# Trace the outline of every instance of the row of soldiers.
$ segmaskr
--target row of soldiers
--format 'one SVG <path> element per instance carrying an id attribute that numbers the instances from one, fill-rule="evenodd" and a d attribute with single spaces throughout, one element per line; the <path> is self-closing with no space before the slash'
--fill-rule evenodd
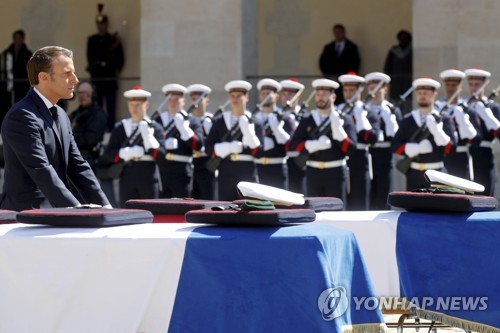
<path id="1" fill-rule="evenodd" d="M 312 82 L 313 91 L 307 99 L 303 98 L 304 85 L 293 79 L 278 81 L 268 78 L 258 81 L 259 103 L 251 113 L 247 108 L 251 83 L 240 80 L 230 81 L 225 86 L 229 100 L 214 113 L 206 112 L 211 88 L 199 83 L 187 87 L 177 84 L 167 84 L 162 89 L 165 97 L 159 109 L 149 118 L 147 114 L 150 93 L 138 87 L 125 92 L 131 117 L 116 124 L 100 162 L 101 167 L 119 170 L 121 206 L 127 199 L 186 197 L 205 199 L 233 200 L 238 197 L 236 185 L 239 181 L 251 181 L 304 193 L 308 196 L 334 196 L 342 199 L 348 210 L 386 209 L 393 165 L 393 153 L 402 157 L 400 169 L 406 174 L 408 190 L 427 186 L 423 173 L 426 169 L 447 170 L 452 174 L 477 181 L 486 187 L 486 194 L 493 195 L 495 178 L 492 145 L 500 127 L 498 106 L 484 96 L 490 73 L 481 69 L 469 69 L 464 72 L 449 70 L 440 73 L 445 85 L 446 99 L 436 100 L 440 83 L 430 78 L 418 78 L 402 97 L 402 101 L 415 90 L 418 108 L 403 117 L 398 106 L 386 100 L 390 77 L 383 73 L 373 72 L 363 77 L 350 73 L 338 77 L 346 102 L 339 105 L 334 104 L 339 83 L 328 79 L 317 79 Z M 466 77 L 471 97 L 467 99 L 460 98 L 462 82 Z M 189 110 L 184 110 L 186 93 L 192 101 Z M 316 106 L 309 111 L 308 105 L 313 97 Z M 367 91 L 365 98 L 361 98 L 363 90 Z"/>

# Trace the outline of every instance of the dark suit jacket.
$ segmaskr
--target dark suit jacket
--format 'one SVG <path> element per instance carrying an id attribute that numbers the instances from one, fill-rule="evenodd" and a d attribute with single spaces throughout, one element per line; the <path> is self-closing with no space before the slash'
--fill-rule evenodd
<path id="1" fill-rule="evenodd" d="M 26 209 L 39 208 L 43 201 L 48 201 L 53 207 L 63 207 L 74 206 L 80 203 L 70 189 L 72 184 L 87 203 L 106 205 L 109 203 L 88 163 L 83 159 L 76 145 L 71 130 L 71 125 L 67 116 L 63 109 L 58 108 L 58 116 L 62 133 L 62 140 L 53 118 L 43 101 L 34 90 L 30 89 L 26 97 L 12 107 L 7 114 L 1 128 L 4 147 L 5 165 L 5 178 L 2 197 L 1 208 L 19 211 Z"/>
<path id="2" fill-rule="evenodd" d="M 360 65 L 360 58 L 356 44 L 347 39 L 346 39 L 343 51 L 339 57 L 335 50 L 335 41 L 326 45 L 325 46 L 320 58 L 319 64 L 321 72 L 326 76 L 336 76 L 344 74 L 348 72 L 358 72 Z"/>

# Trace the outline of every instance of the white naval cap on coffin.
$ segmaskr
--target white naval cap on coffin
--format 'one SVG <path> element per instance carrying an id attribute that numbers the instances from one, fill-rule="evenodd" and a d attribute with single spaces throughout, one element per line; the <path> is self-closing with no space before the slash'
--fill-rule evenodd
<path id="1" fill-rule="evenodd" d="M 449 69 L 442 71 L 440 74 L 440 78 L 444 80 L 449 79 L 457 79 L 461 80 L 467 75 L 463 72 L 455 69 Z"/>
<path id="2" fill-rule="evenodd" d="M 296 79 L 286 79 L 288 80 L 284 80 L 280 81 L 280 82 L 282 89 L 298 90 L 302 90 L 305 88 L 303 84 L 299 83 Z"/>
<path id="3" fill-rule="evenodd" d="M 434 170 L 427 170 L 424 174 L 426 179 L 431 183 L 431 187 L 450 187 L 457 188 L 469 193 L 479 192 L 483 192 L 486 188 L 482 185 L 474 182 L 458 177 Z"/>
<path id="4" fill-rule="evenodd" d="M 251 90 L 253 85 L 248 82 L 243 80 L 234 80 L 227 83 L 226 83 L 225 87 L 224 87 L 227 92 L 230 92 L 234 90 L 245 91 L 247 92 Z"/>
<path id="5" fill-rule="evenodd" d="M 339 88 L 339 84 L 336 82 L 332 80 L 326 79 L 315 79 L 317 80 L 313 80 L 311 84 L 314 89 L 329 88 L 333 90 Z"/>
<path id="6" fill-rule="evenodd" d="M 391 82 L 391 79 L 389 75 L 379 72 L 373 72 L 368 74 L 363 78 L 367 81 L 365 82 L 376 81 L 382 81 L 387 84 Z"/>
<path id="7" fill-rule="evenodd" d="M 261 80 L 257 83 L 257 88 L 260 90 L 268 87 L 276 92 L 281 90 L 282 88 L 281 84 L 277 81 L 272 79 L 266 78 Z"/>
<path id="8" fill-rule="evenodd" d="M 296 193 L 288 191 L 278 188 L 261 184 L 248 182 L 238 182 L 237 187 L 242 196 L 249 199 L 251 198 L 253 199 L 268 200 L 274 203 L 284 205 L 305 205 L 305 200 L 303 194 Z"/>
<path id="9" fill-rule="evenodd" d="M 441 84 L 437 81 L 430 78 L 421 78 L 414 80 L 412 84 L 415 89 L 427 87 L 432 88 L 437 90 L 438 89 L 441 87 Z"/>
<path id="10" fill-rule="evenodd" d="M 340 75 L 338 79 L 340 83 L 345 84 L 360 84 L 365 82 L 365 80 L 363 77 L 359 76 L 354 73 L 347 73 L 349 74 Z"/>
<path id="11" fill-rule="evenodd" d="M 211 88 L 205 85 L 197 83 L 198 84 L 192 84 L 187 87 L 187 91 L 189 94 L 197 92 L 199 93 L 203 93 L 210 94 L 212 90 L 211 89 Z"/>
<path id="12" fill-rule="evenodd" d="M 162 91 L 165 95 L 166 94 L 173 92 L 177 92 L 182 94 L 186 94 L 187 90 L 186 87 L 176 83 L 169 83 L 171 84 L 167 84 L 162 87 Z"/>
<path id="13" fill-rule="evenodd" d="M 151 93 L 142 89 L 140 86 L 136 86 L 129 90 L 125 91 L 123 95 L 124 97 L 129 99 L 136 98 L 143 98 L 147 99 L 147 98 L 151 97 Z"/>
<path id="14" fill-rule="evenodd" d="M 463 72 L 465 73 L 467 77 L 478 77 L 489 78 L 491 75 L 491 73 L 487 71 L 480 68 L 473 68 L 471 69 L 467 69 Z"/>

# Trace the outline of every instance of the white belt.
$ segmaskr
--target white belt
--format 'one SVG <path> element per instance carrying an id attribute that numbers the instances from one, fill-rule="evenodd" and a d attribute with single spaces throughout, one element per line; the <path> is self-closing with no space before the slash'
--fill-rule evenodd
<path id="1" fill-rule="evenodd" d="M 466 145 L 459 145 L 461 146 L 457 146 L 456 151 L 458 153 L 467 153 L 469 151 L 469 147 Z"/>
<path id="2" fill-rule="evenodd" d="M 154 161 L 153 157 L 150 155 L 144 155 L 139 158 L 135 158 L 131 160 L 134 162 L 143 161 Z"/>
<path id="3" fill-rule="evenodd" d="M 484 141 L 484 140 L 480 142 L 479 146 L 484 148 L 488 148 L 492 149 L 493 147 L 493 142 L 489 141 Z"/>
<path id="4" fill-rule="evenodd" d="M 299 156 L 300 152 L 296 151 L 288 151 L 287 154 L 287 156 L 291 158 L 295 158 L 295 157 Z"/>
<path id="5" fill-rule="evenodd" d="M 369 146 L 368 144 L 361 143 L 357 143 L 356 148 L 360 150 L 366 150 L 370 147 Z"/>
<path id="6" fill-rule="evenodd" d="M 286 157 L 277 157 L 273 158 L 263 157 L 261 158 L 255 159 L 255 163 L 258 164 L 264 165 L 273 164 L 285 164 L 286 162 Z"/>
<path id="7" fill-rule="evenodd" d="M 377 142 L 373 145 L 371 146 L 374 148 L 390 148 L 391 146 L 391 142 Z"/>
<path id="8" fill-rule="evenodd" d="M 166 160 L 171 161 L 182 162 L 187 163 L 191 163 L 192 161 L 192 157 L 190 156 L 180 155 L 171 153 L 167 153 L 166 156 Z"/>
<path id="9" fill-rule="evenodd" d="M 234 162 L 243 161 L 248 161 L 252 162 L 254 161 L 254 157 L 252 155 L 238 154 L 231 154 L 230 156 L 229 154 L 229 159 Z"/>
<path id="10" fill-rule="evenodd" d="M 424 163 L 412 162 L 410 165 L 411 168 L 416 170 L 423 171 L 430 169 L 439 169 L 444 167 L 444 163 L 442 162 Z"/>
<path id="11" fill-rule="evenodd" d="M 346 165 L 346 159 L 341 159 L 343 160 L 325 161 L 327 162 L 319 161 L 307 161 L 307 166 L 320 169 L 340 167 Z"/>

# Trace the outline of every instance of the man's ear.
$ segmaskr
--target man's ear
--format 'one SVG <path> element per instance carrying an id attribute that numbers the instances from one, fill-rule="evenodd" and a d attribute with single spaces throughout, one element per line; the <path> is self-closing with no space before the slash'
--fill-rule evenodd
<path id="1" fill-rule="evenodd" d="M 46 82 L 48 82 L 50 77 L 50 74 L 46 72 L 42 72 L 38 73 L 38 75 L 39 83 Z"/>

